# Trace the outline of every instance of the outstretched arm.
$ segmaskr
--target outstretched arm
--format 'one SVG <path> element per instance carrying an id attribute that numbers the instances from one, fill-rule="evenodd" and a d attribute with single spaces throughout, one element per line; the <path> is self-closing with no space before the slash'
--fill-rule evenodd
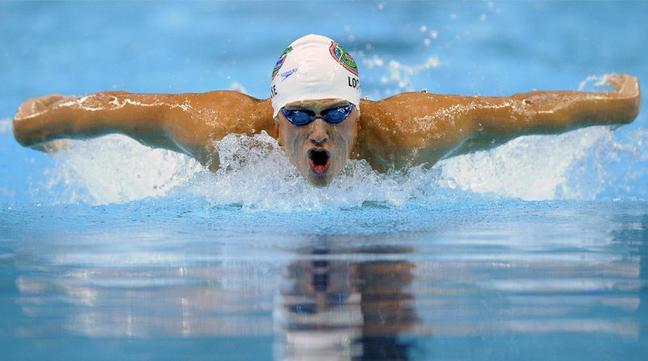
<path id="1" fill-rule="evenodd" d="M 552 134 L 594 125 L 612 125 L 629 123 L 638 115 L 640 104 L 640 93 L 638 81 L 630 75 L 609 76 L 608 81 L 617 91 L 603 93 L 552 91 L 541 91 L 514 95 L 509 97 L 487 97 L 427 94 L 423 93 L 405 93 L 377 102 L 366 101 L 362 104 L 361 135 L 358 149 L 388 166 L 398 166 L 404 163 L 433 163 L 443 158 L 489 148 L 499 145 L 517 136 L 533 134 Z"/>
<path id="2" fill-rule="evenodd" d="M 134 94 L 122 92 L 104 92 L 82 97 L 67 97 L 56 95 L 27 100 L 20 107 L 14 119 L 14 134 L 19 144 L 36 148 L 47 149 L 44 145 L 53 140 L 66 138 L 83 139 L 114 133 L 126 135 L 148 146 L 167 149 L 184 153 L 194 157 L 202 163 L 214 166 L 214 156 L 213 142 L 230 133 L 244 133 L 249 134 L 263 130 L 271 131 L 272 121 L 271 108 L 268 101 L 258 100 L 240 93 L 229 91 L 218 91 L 209 93 L 191 94 Z"/>
<path id="3" fill-rule="evenodd" d="M 555 134 L 583 127 L 598 125 L 620 125 L 632 122 L 640 111 L 640 88 L 637 79 L 629 75 L 607 76 L 606 81 L 615 88 L 616 92 L 592 93 L 594 92 L 540 91 L 514 95 L 510 97 L 486 97 L 481 99 L 483 106 L 477 110 L 473 116 L 473 134 L 462 147 L 456 150 L 459 154 L 492 147 L 521 135 L 536 134 Z"/>

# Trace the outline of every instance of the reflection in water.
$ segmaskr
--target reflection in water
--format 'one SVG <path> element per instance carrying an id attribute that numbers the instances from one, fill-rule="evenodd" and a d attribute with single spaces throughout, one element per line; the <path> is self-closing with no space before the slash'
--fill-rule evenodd
<path id="1" fill-rule="evenodd" d="M 90 232 L 72 237 L 50 235 L 46 248 L 37 238 L 16 243 L 16 249 L 6 250 L 12 261 L 0 264 L 11 268 L 0 280 L 15 285 L 16 295 L 4 296 L 20 309 L 4 319 L 10 334 L 26 341 L 56 335 L 61 337 L 82 336 L 97 340 L 165 340 L 208 339 L 219 350 L 235 336 L 244 344 L 262 342 L 266 357 L 295 360 L 345 359 L 400 360 L 436 357 L 444 359 L 501 359 L 498 349 L 537 352 L 551 359 L 576 359 L 577 353 L 560 353 L 558 346 L 588 347 L 590 354 L 595 352 L 629 360 L 647 350 L 646 267 L 648 256 L 645 212 L 629 212 L 618 219 L 588 215 L 581 224 L 571 211 L 557 210 L 555 214 L 528 224 L 493 221 L 461 228 L 451 224 L 428 232 L 372 235 L 255 237 L 229 240 L 169 238 L 172 232 L 134 231 Z"/>
<path id="2" fill-rule="evenodd" d="M 408 360 L 409 344 L 399 339 L 399 332 L 409 330 L 416 320 L 413 298 L 409 287 L 413 278 L 412 272 L 413 264 L 404 260 L 354 261 L 335 259 L 336 253 L 358 254 L 381 253 L 400 255 L 405 259 L 410 250 L 403 248 L 366 248 L 338 250 L 319 247 L 302 250 L 302 254 L 310 257 L 296 261 L 289 266 L 285 284 L 276 303 L 275 318 L 277 325 L 277 348 L 278 358 L 294 360 L 333 360 L 356 359 L 379 360 Z"/>

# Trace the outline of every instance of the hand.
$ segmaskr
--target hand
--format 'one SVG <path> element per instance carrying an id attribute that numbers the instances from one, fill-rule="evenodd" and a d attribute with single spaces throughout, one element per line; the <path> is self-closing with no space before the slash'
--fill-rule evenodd
<path id="1" fill-rule="evenodd" d="M 21 104 L 14 118 L 13 123 L 14 136 L 18 142 L 24 146 L 28 146 L 34 149 L 47 152 L 52 152 L 68 148 L 68 143 L 63 140 L 54 140 L 50 142 L 46 141 L 49 136 L 46 130 L 50 128 L 45 126 L 49 121 L 49 112 L 54 109 L 58 105 L 76 98 L 57 94 L 29 99 Z"/>
<path id="2" fill-rule="evenodd" d="M 59 95 L 61 94 L 53 94 L 47 96 L 32 98 L 27 100 L 21 104 L 14 118 L 14 121 L 18 121 L 22 119 L 29 118 L 43 113 L 53 108 L 57 105 L 63 102 L 73 99 L 74 97 Z"/>
<path id="3" fill-rule="evenodd" d="M 639 97 L 639 83 L 636 77 L 626 74 L 616 74 L 614 75 L 609 75 L 605 77 L 606 82 L 616 89 L 617 92 L 621 95 L 633 97 Z"/>
<path id="4" fill-rule="evenodd" d="M 639 82 L 636 77 L 626 74 L 616 74 L 607 76 L 605 80 L 616 89 L 616 93 L 613 94 L 612 97 L 621 99 L 625 102 L 625 106 L 623 110 L 623 115 L 618 117 L 620 119 L 625 117 L 626 121 L 619 122 L 619 124 L 626 124 L 632 122 L 638 114 L 640 110 L 641 98 Z"/>

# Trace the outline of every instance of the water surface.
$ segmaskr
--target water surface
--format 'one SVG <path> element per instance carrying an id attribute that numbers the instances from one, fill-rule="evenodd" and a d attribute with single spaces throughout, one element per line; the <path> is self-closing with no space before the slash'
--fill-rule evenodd
<path id="1" fill-rule="evenodd" d="M 328 35 L 350 50 L 359 64 L 364 95 L 377 99 L 407 90 L 482 95 L 504 95 L 536 89 L 602 90 L 590 79 L 614 72 L 627 72 L 648 80 L 646 6 L 645 2 L 159 2 L 5 2 L 0 3 L 0 166 L 0 338 L 3 360 L 136 360 L 287 359 L 446 360 L 643 360 L 648 350 L 648 250 L 648 133 L 645 112 L 632 124 L 615 130 L 597 126 L 557 136 L 522 137 L 492 151 L 449 159 L 429 169 L 415 168 L 400 173 L 378 174 L 362 162 L 352 162 L 328 189 L 313 188 L 298 176 L 275 141 L 265 135 L 224 138 L 219 144 L 222 170 L 213 175 L 185 156 L 147 148 L 118 135 L 71 143 L 70 149 L 50 156 L 19 147 L 12 136 L 10 119 L 23 99 L 51 93 L 80 94 L 116 89 L 134 92 L 195 92 L 233 88 L 261 98 L 267 98 L 271 69 L 280 53 L 293 39 L 310 32 Z"/>

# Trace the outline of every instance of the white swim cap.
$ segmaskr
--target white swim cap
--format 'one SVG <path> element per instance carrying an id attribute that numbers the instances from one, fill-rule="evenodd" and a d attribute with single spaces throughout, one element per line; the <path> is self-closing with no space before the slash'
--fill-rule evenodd
<path id="1" fill-rule="evenodd" d="M 360 85 L 357 65 L 351 56 L 330 38 L 321 35 L 309 34 L 296 40 L 282 53 L 273 70 L 271 86 L 271 94 L 273 110 L 273 116 L 276 116 L 280 109 L 287 104 L 295 101 L 334 98 L 344 99 L 353 104 L 359 109 L 360 97 Z"/>

